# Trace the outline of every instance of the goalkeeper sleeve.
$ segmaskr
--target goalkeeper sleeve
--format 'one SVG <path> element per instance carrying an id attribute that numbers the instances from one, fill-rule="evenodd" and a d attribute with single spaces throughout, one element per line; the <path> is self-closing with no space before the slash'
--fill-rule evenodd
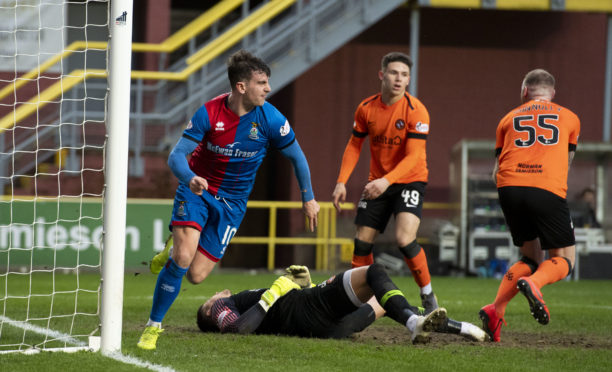
<path id="1" fill-rule="evenodd" d="M 259 302 L 263 309 L 267 312 L 269 309 L 278 299 L 286 294 L 290 291 L 294 289 L 300 289 L 300 286 L 292 281 L 292 280 L 284 276 L 281 276 L 274 281 L 270 288 L 263 293 Z"/>

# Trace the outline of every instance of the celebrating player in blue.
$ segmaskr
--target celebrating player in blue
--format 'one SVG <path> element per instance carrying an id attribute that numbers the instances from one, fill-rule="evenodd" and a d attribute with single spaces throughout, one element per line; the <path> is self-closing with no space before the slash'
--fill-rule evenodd
<path id="1" fill-rule="evenodd" d="M 171 255 L 159 273 L 154 293 L 151 314 L 137 347 L 152 351 L 162 330 L 161 321 L 180 292 L 181 281 L 185 273 L 190 283 L 197 284 L 203 281 L 222 257 L 231 239 L 235 234 L 245 214 L 248 197 L 252 189 L 257 170 L 269 149 L 277 149 L 292 162 L 301 192 L 304 213 L 308 220 L 311 232 L 316 228 L 319 206 L 314 198 L 307 161 L 286 118 L 272 105 L 265 100 L 271 89 L 269 83 L 270 69 L 265 62 L 242 49 L 228 59 L 228 76 L 232 91 L 219 96 L 208 102 L 195 113 L 169 157 L 168 164 L 180 182 L 175 196 L 171 224 L 173 247 Z"/>

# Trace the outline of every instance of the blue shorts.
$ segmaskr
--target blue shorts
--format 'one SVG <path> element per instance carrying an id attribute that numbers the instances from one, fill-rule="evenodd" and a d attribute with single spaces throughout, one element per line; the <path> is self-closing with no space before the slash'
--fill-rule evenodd
<path id="1" fill-rule="evenodd" d="M 247 198 L 241 199 L 230 199 L 214 196 L 205 191 L 201 196 L 194 194 L 187 185 L 181 183 L 177 189 L 172 214 L 170 229 L 174 226 L 190 226 L 200 231 L 198 250 L 214 262 L 218 262 L 223 256 L 230 241 L 236 233 L 246 212 Z"/>

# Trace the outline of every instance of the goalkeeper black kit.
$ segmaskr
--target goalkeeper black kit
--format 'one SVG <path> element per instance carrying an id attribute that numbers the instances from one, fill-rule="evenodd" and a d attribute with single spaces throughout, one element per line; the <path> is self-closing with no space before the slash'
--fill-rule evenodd
<path id="1" fill-rule="evenodd" d="M 371 306 L 367 304 L 358 307 L 353 304 L 347 295 L 343 286 L 342 277 L 346 273 L 342 273 L 315 287 L 299 290 L 293 290 L 278 299 L 266 314 L 259 302 L 261 296 L 266 289 L 246 290 L 215 302 L 212 308 L 212 316 L 219 326 L 221 332 L 234 333 L 279 334 L 295 336 L 325 338 L 343 338 L 367 328 L 375 319 L 375 313 Z"/>

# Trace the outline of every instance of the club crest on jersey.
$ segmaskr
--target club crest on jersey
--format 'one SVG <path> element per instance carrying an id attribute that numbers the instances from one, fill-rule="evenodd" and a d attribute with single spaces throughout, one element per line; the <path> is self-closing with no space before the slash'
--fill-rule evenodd
<path id="1" fill-rule="evenodd" d="M 185 202 L 180 200 L 177 212 L 177 216 L 183 217 L 186 216 L 185 206 Z"/>
<path id="2" fill-rule="evenodd" d="M 429 124 L 420 122 L 419 121 L 416 125 L 416 130 L 419 132 L 428 132 L 429 130 Z"/>
<path id="3" fill-rule="evenodd" d="M 215 131 L 222 131 L 226 130 L 224 128 L 224 123 L 222 122 L 217 122 L 215 125 Z"/>
<path id="4" fill-rule="evenodd" d="M 280 127 L 280 132 L 281 136 L 286 136 L 290 131 L 290 126 L 287 120 L 286 120 L 283 126 Z"/>
<path id="5" fill-rule="evenodd" d="M 251 139 L 256 140 L 259 138 L 258 135 L 258 131 L 257 126 L 260 125 L 254 122 L 251 122 L 252 128 L 250 129 L 248 137 Z"/>
<path id="6" fill-rule="evenodd" d="M 396 129 L 401 130 L 405 128 L 405 123 L 402 119 L 398 119 L 395 123 L 395 125 Z"/>

